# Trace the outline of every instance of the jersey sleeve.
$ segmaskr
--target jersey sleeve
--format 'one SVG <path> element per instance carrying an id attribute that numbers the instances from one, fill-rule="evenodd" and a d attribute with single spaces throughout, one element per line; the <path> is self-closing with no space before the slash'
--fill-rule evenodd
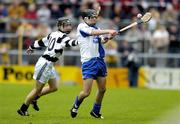
<path id="1" fill-rule="evenodd" d="M 78 45 L 78 41 L 70 38 L 71 37 L 66 37 L 63 39 L 62 40 L 63 47 L 68 47 L 77 46 Z"/>
<path id="2" fill-rule="evenodd" d="M 69 47 L 76 46 L 78 45 L 78 41 L 73 39 L 69 40 L 65 42 L 65 47 Z"/>
<path id="3" fill-rule="evenodd" d="M 34 42 L 30 47 L 33 49 L 38 49 L 43 47 L 47 47 L 48 45 L 49 40 L 50 36 L 50 33 L 49 35 L 39 40 L 34 41 Z"/>
<path id="4" fill-rule="evenodd" d="M 72 46 L 77 46 L 78 45 L 78 41 L 77 40 L 72 39 L 66 35 L 63 35 L 62 37 L 59 37 L 59 39 L 58 40 L 57 43 L 59 43 L 60 46 L 62 46 L 62 47 L 72 47 Z M 60 44 L 61 44 L 61 45 Z M 58 48 L 59 49 L 59 48 Z"/>
<path id="5" fill-rule="evenodd" d="M 86 37 L 90 36 L 90 35 L 92 31 L 93 30 L 89 27 L 85 25 L 79 25 L 78 29 L 80 34 L 84 37 Z"/>

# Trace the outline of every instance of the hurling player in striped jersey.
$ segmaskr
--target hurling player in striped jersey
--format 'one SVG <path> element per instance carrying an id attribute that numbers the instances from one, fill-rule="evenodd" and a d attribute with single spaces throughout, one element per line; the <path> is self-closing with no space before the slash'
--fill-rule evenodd
<path id="1" fill-rule="evenodd" d="M 72 39 L 67 36 L 71 31 L 72 27 L 70 19 L 63 17 L 58 19 L 57 24 L 58 30 L 54 32 L 52 32 L 48 35 L 40 40 L 36 40 L 27 50 L 27 54 L 32 54 L 35 49 L 44 48 L 45 48 L 44 54 L 39 58 L 35 66 L 35 70 L 34 72 L 33 79 L 37 81 L 36 82 L 35 86 L 32 91 L 28 94 L 25 100 L 21 106 L 17 111 L 21 116 L 29 116 L 28 112 L 28 108 L 30 104 L 32 105 L 35 110 L 39 111 L 39 108 L 37 104 L 37 100 L 42 96 L 57 91 L 58 87 L 58 83 L 56 79 L 56 72 L 54 67 L 54 63 L 58 61 L 63 52 L 63 49 L 66 47 L 76 46 L 78 44 L 77 40 Z M 48 83 L 48 86 L 45 86 L 46 83 Z"/>

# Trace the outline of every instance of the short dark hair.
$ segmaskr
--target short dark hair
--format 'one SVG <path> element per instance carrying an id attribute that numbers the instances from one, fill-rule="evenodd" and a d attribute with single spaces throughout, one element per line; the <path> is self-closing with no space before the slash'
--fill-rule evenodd
<path id="1" fill-rule="evenodd" d="M 83 18 L 87 17 L 97 16 L 97 14 L 96 10 L 92 9 L 88 9 L 82 12 L 81 13 L 82 18 L 85 19 Z"/>

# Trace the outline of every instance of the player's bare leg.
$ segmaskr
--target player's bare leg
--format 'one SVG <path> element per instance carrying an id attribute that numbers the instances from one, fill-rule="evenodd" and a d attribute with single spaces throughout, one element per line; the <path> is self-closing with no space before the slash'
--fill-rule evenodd
<path id="1" fill-rule="evenodd" d="M 83 90 L 81 91 L 78 97 L 79 100 L 82 100 L 90 95 L 92 87 L 93 81 L 93 79 L 87 79 L 85 80 L 84 81 Z"/>
<path id="2" fill-rule="evenodd" d="M 28 116 L 29 115 L 27 111 L 27 110 L 29 106 L 36 97 L 40 94 L 42 89 L 44 86 L 45 85 L 37 81 L 36 84 L 35 88 L 28 94 L 25 100 L 25 101 L 17 112 L 21 115 L 24 116 Z"/>
<path id="3" fill-rule="evenodd" d="M 35 97 L 41 94 L 41 92 L 44 86 L 45 85 L 37 81 L 36 86 L 28 95 L 25 100 L 25 104 L 28 105 L 32 102 L 32 99 L 33 101 Z"/>
<path id="4" fill-rule="evenodd" d="M 98 89 L 96 97 L 96 102 L 97 104 L 101 104 L 102 102 L 102 100 L 104 96 L 104 94 L 106 90 L 106 78 L 104 77 L 98 77 L 97 82 Z"/>
<path id="5" fill-rule="evenodd" d="M 104 77 L 98 77 L 97 82 L 98 89 L 95 102 L 92 110 L 90 113 L 93 117 L 98 118 L 103 118 L 100 113 L 101 105 L 104 95 L 104 94 L 106 90 L 106 78 Z"/>
<path id="6" fill-rule="evenodd" d="M 83 89 L 80 93 L 79 96 L 77 96 L 74 104 L 71 110 L 71 117 L 73 118 L 77 116 L 78 109 L 84 99 L 90 95 L 92 87 L 93 81 L 93 79 L 87 79 L 85 80 L 84 81 Z"/>
<path id="7" fill-rule="evenodd" d="M 59 86 L 56 79 L 54 78 L 55 79 L 50 79 L 48 82 L 48 86 L 43 87 L 43 88 L 40 94 L 33 100 L 31 104 L 32 104 L 33 108 L 37 111 L 39 111 L 39 106 L 37 104 L 37 98 L 38 100 L 41 96 L 46 95 L 50 93 L 54 92 L 58 90 L 58 86 Z"/>
<path id="8" fill-rule="evenodd" d="M 59 86 L 55 78 L 54 79 L 50 79 L 48 82 L 48 86 L 44 87 L 41 92 L 40 96 L 41 96 L 54 92 L 58 90 L 58 86 Z"/>

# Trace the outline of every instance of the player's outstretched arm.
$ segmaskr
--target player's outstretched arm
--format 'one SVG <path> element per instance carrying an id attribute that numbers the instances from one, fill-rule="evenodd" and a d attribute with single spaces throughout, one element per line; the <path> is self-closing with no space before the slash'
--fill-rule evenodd
<path id="1" fill-rule="evenodd" d="M 60 42 L 63 47 L 70 47 L 77 46 L 78 45 L 78 41 L 69 37 L 66 35 L 65 34 L 63 39 L 59 38 L 62 40 Z"/>
<path id="2" fill-rule="evenodd" d="M 25 51 L 29 54 L 32 54 L 33 53 L 35 49 L 39 49 L 43 47 L 46 47 L 45 43 L 46 45 L 45 41 L 46 43 L 47 39 L 46 36 L 45 38 L 38 40 L 34 41 L 30 47 L 29 45 L 29 48 Z"/>
<path id="3" fill-rule="evenodd" d="M 30 47 L 29 45 L 29 48 L 25 51 L 29 54 L 32 54 L 33 53 L 35 49 L 39 49 L 43 47 L 47 47 L 48 45 L 49 40 L 50 38 L 50 34 L 45 37 L 39 40 L 34 41 Z"/>
<path id="4" fill-rule="evenodd" d="M 65 47 L 70 47 L 77 46 L 78 45 L 78 41 L 73 39 L 69 40 L 65 42 Z"/>
<path id="5" fill-rule="evenodd" d="M 90 35 L 101 35 L 108 34 L 113 35 L 117 35 L 119 33 L 115 30 L 112 30 L 108 29 L 104 30 L 96 29 L 97 30 L 92 30 Z"/>

